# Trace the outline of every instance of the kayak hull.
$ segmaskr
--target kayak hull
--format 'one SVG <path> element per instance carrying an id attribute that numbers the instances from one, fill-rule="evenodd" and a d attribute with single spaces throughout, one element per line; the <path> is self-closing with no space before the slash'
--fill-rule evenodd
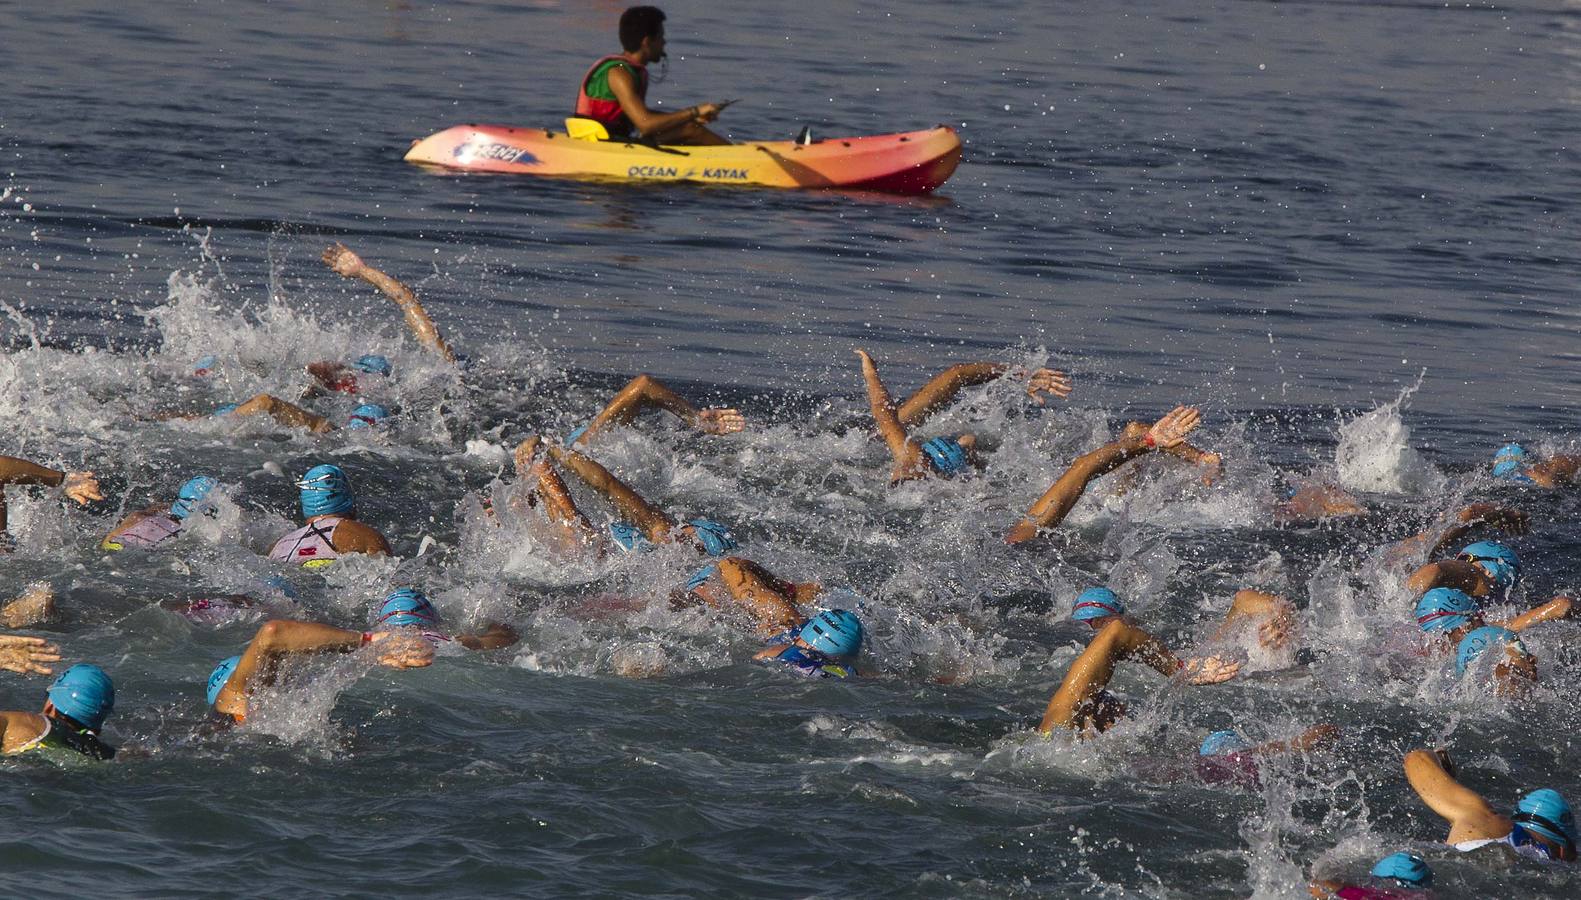
<path id="1" fill-rule="evenodd" d="M 653 147 L 623 142 L 574 140 L 561 132 L 493 125 L 459 125 L 414 142 L 404 158 L 409 162 L 452 170 L 575 178 L 611 179 L 628 182 L 687 182 L 793 188 L 842 188 L 922 195 L 938 188 L 953 174 L 961 156 L 961 141 L 947 125 L 909 133 L 819 140 L 803 146 L 794 142 L 755 142 L 722 146 Z"/>

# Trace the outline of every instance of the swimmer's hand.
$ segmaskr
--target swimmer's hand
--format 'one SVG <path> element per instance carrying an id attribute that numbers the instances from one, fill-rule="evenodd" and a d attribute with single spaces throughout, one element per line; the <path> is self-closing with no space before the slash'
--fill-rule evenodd
<path id="1" fill-rule="evenodd" d="M 514 463 L 516 471 L 519 476 L 525 476 L 532 468 L 541 444 L 541 437 L 537 435 L 531 435 L 520 443 L 514 451 Z"/>
<path id="2" fill-rule="evenodd" d="M 52 674 L 53 669 L 47 664 L 60 661 L 61 657 L 58 646 L 49 643 L 41 638 L 9 635 L 0 635 L 0 669 L 22 674 L 34 674 L 45 675 Z"/>
<path id="3" fill-rule="evenodd" d="M 370 643 L 374 646 L 379 664 L 393 668 L 408 668 L 425 667 L 432 664 L 434 657 L 434 647 L 415 629 L 402 628 L 372 633 Z"/>
<path id="4" fill-rule="evenodd" d="M 1447 750 L 1443 748 L 1435 748 L 1432 752 L 1438 763 L 1445 773 L 1452 779 L 1457 778 L 1457 774 L 1455 766 Z"/>
<path id="5" fill-rule="evenodd" d="M 1289 603 L 1283 602 L 1275 606 L 1268 620 L 1262 623 L 1258 630 L 1259 642 L 1265 649 L 1278 650 L 1289 644 L 1295 628 L 1294 609 Z"/>
<path id="6" fill-rule="evenodd" d="M 67 473 L 64 480 L 64 493 L 71 499 L 81 505 L 86 505 L 90 502 L 105 500 L 99 485 L 92 471 L 76 471 Z"/>
<path id="7" fill-rule="evenodd" d="M 702 432 L 712 435 L 724 435 L 743 431 L 746 426 L 745 417 L 735 408 L 707 408 L 698 412 L 696 425 Z"/>
<path id="8" fill-rule="evenodd" d="M 1238 674 L 1242 666 L 1241 662 L 1216 656 L 1191 658 L 1186 661 L 1183 671 L 1187 682 L 1193 685 L 1208 685 L 1221 683 L 1232 679 Z"/>
<path id="9" fill-rule="evenodd" d="M 1027 395 L 1040 405 L 1046 405 L 1047 399 L 1039 394 L 1043 394 L 1062 399 L 1068 397 L 1073 389 L 1072 382 L 1066 373 L 1045 368 L 1041 368 L 1025 374 Z"/>
<path id="10" fill-rule="evenodd" d="M 0 607 L 0 625 L 12 628 L 26 628 L 40 623 L 48 619 L 54 612 L 54 596 L 51 586 L 44 581 L 32 585 L 17 599 Z"/>
<path id="11" fill-rule="evenodd" d="M 339 242 L 333 244 L 325 250 L 322 256 L 322 261 L 338 274 L 347 277 L 356 277 L 360 275 L 366 266 L 358 255 Z"/>
<path id="12" fill-rule="evenodd" d="M 1458 515 L 1460 522 L 1468 524 L 1481 524 L 1496 528 L 1510 534 L 1521 535 L 1528 533 L 1530 529 L 1530 518 L 1528 514 L 1515 508 L 1501 507 L 1491 503 L 1473 503 L 1462 509 Z"/>
<path id="13" fill-rule="evenodd" d="M 1143 438 L 1150 448 L 1167 449 L 1180 445 L 1189 433 L 1197 428 L 1201 419 L 1200 411 L 1194 407 L 1177 406 L 1150 427 Z"/>

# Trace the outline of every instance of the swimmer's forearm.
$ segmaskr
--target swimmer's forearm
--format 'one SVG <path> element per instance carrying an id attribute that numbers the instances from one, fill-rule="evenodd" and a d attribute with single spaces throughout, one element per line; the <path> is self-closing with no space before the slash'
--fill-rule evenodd
<path id="1" fill-rule="evenodd" d="M 1572 612 L 1575 602 L 1569 597 L 1555 597 L 1547 603 L 1520 614 L 1502 623 L 1490 619 L 1490 624 L 1499 625 L 1513 631 L 1519 632 L 1539 623 L 1565 618 Z"/>
<path id="2" fill-rule="evenodd" d="M 375 287 L 402 308 L 405 325 L 424 347 L 442 355 L 446 360 L 454 362 L 454 353 L 442 338 L 436 325 L 413 291 L 402 282 L 373 267 L 365 265 L 358 277 Z"/>
<path id="3" fill-rule="evenodd" d="M 1013 527 L 1006 538 L 1007 543 L 1015 544 L 1034 538 L 1040 529 L 1056 527 L 1065 518 L 1084 492 L 1090 482 L 1151 449 L 1145 442 L 1144 436 L 1123 437 L 1078 458 L 1029 510 L 1022 520 Z"/>
<path id="4" fill-rule="evenodd" d="M 1007 365 L 992 363 L 967 363 L 954 366 L 936 375 L 901 405 L 897 411 L 899 422 L 908 427 L 917 425 L 936 409 L 953 399 L 963 389 L 992 381 L 1004 375 L 1010 369 Z"/>
<path id="5" fill-rule="evenodd" d="M 675 522 L 647 501 L 597 462 L 575 451 L 549 446 L 548 451 L 557 463 L 573 472 L 591 488 L 605 496 L 621 513 L 635 524 L 655 543 L 662 541 L 675 526 Z"/>
<path id="6" fill-rule="evenodd" d="M 67 472 L 44 467 L 20 458 L 0 456 L 0 484 L 17 484 L 21 485 L 38 484 L 57 486 L 64 481 Z"/>

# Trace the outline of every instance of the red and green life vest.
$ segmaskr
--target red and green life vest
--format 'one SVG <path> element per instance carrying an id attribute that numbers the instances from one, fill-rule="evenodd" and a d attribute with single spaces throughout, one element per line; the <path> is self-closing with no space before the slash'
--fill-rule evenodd
<path id="1" fill-rule="evenodd" d="M 637 77 L 637 94 L 645 100 L 648 81 L 646 68 L 633 63 L 618 54 L 600 58 L 587 72 L 580 84 L 575 111 L 576 116 L 595 120 L 604 124 L 611 135 L 622 136 L 629 134 L 633 129 L 633 125 L 610 90 L 608 83 L 608 72 L 616 65 L 623 65 Z"/>

